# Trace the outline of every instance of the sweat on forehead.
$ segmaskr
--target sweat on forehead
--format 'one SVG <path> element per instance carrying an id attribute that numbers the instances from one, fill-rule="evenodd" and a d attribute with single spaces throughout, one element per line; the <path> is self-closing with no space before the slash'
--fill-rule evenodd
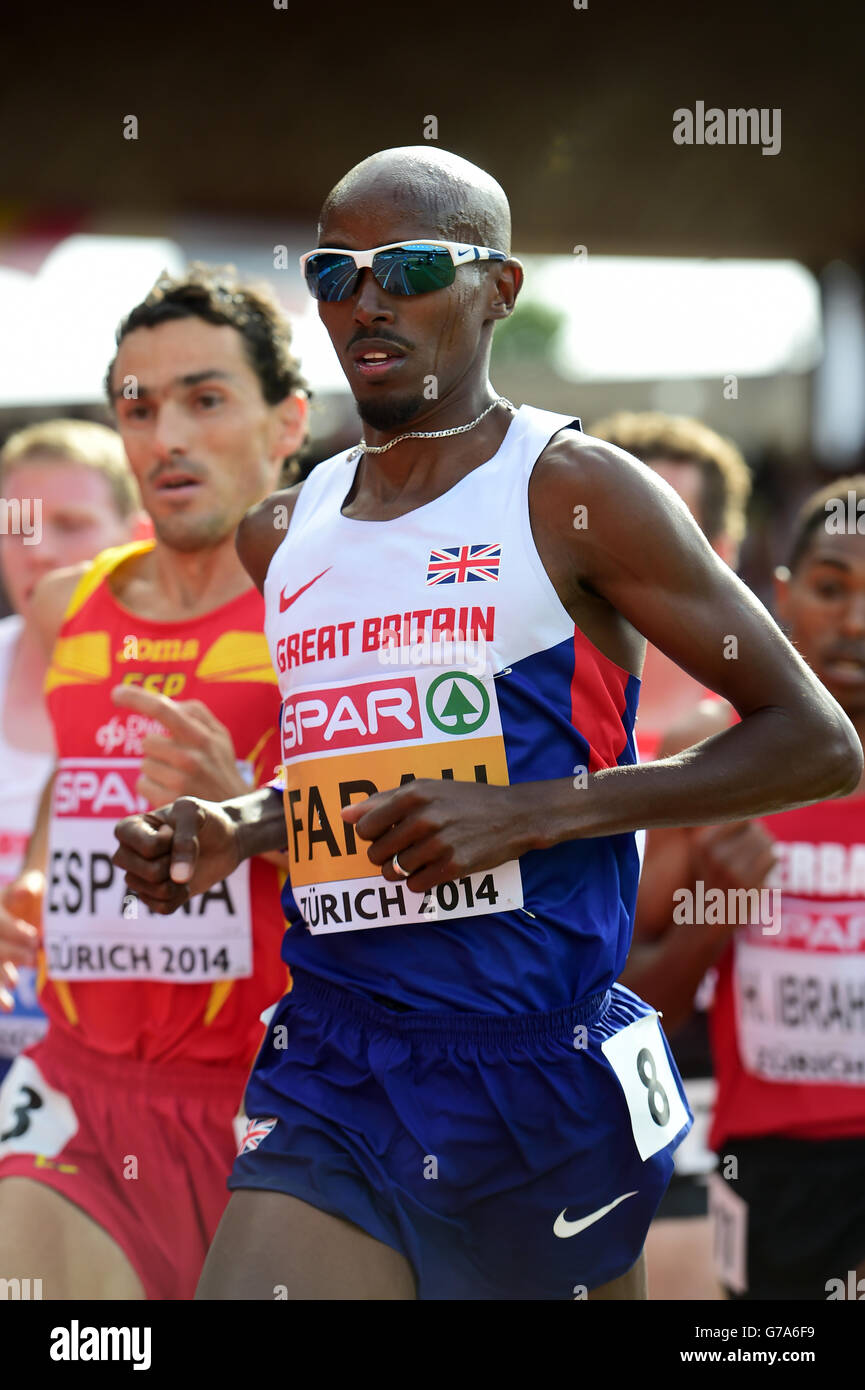
<path id="1" fill-rule="evenodd" d="M 437 231 L 443 239 L 470 242 L 510 252 L 510 210 L 504 191 L 492 177 L 477 166 L 449 152 L 421 146 L 380 151 L 355 166 L 333 187 L 322 207 L 319 222 L 320 242 L 326 223 L 344 214 L 393 214 L 394 221 L 417 220 L 419 234 Z"/>

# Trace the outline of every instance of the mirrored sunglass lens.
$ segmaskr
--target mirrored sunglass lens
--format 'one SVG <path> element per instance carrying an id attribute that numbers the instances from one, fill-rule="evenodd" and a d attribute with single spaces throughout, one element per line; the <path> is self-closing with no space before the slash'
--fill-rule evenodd
<path id="1" fill-rule="evenodd" d="M 312 256 L 307 262 L 305 272 L 307 284 L 313 296 L 326 302 L 339 301 L 351 294 L 358 274 L 354 260 L 349 256 L 327 253 Z"/>
<path id="2" fill-rule="evenodd" d="M 416 295 L 446 287 L 453 283 L 455 276 L 454 267 L 450 254 L 443 248 L 419 244 L 408 247 L 396 248 L 378 253 L 374 259 L 373 272 L 378 283 L 391 294 Z"/>

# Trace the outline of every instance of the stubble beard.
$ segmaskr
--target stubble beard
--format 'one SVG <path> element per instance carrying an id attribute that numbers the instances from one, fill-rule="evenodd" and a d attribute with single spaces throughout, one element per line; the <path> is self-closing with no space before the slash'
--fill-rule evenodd
<path id="1" fill-rule="evenodd" d="M 217 546 L 231 535 L 233 527 L 229 519 L 221 515 L 209 515 L 192 519 L 176 516 L 152 518 L 154 531 L 159 540 L 167 547 L 182 553 L 192 553 Z"/>
<path id="2" fill-rule="evenodd" d="M 422 410 L 425 403 L 422 393 L 410 397 L 396 398 L 368 399 L 356 402 L 359 416 L 364 424 L 380 431 L 389 431 L 410 424 Z"/>

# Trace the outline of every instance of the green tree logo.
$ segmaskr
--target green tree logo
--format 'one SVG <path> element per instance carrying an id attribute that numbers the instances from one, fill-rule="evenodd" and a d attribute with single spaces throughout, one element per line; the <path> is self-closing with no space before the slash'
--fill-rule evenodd
<path id="1" fill-rule="evenodd" d="M 490 710 L 490 700 L 487 690 L 481 681 L 465 672 L 452 672 L 439 675 L 429 686 L 426 697 L 426 707 L 428 715 L 435 727 L 445 733 L 461 735 L 473 732 L 485 722 Z"/>

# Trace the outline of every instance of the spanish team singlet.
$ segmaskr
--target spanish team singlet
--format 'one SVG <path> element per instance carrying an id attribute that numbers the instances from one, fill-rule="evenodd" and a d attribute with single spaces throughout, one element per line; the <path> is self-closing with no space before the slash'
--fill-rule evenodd
<path id="1" fill-rule="evenodd" d="M 709 1142 L 718 1150 L 727 1138 L 769 1135 L 811 1140 L 865 1136 L 865 793 L 761 818 L 782 856 L 767 879 L 765 909 L 753 925 L 740 925 L 721 963 L 711 1028 L 719 1097 Z"/>
<path id="2" fill-rule="evenodd" d="M 341 818 L 341 808 L 419 777 L 503 785 L 567 777 L 579 798 L 587 773 L 636 761 L 632 734 L 640 681 L 596 650 L 564 609 L 536 551 L 529 518 L 528 489 L 534 463 L 560 429 L 580 427 L 571 417 L 522 406 L 496 454 L 438 498 L 400 518 L 369 523 L 340 514 L 355 473 L 344 452 L 317 466 L 303 486 L 285 539 L 271 561 L 265 584 L 266 632 L 283 699 L 281 743 L 291 872 L 282 897 L 289 928 L 283 948 L 286 961 L 335 984 L 426 1011 L 506 1013 L 547 1010 L 607 989 L 621 972 L 629 948 L 638 875 L 634 833 L 570 841 L 418 893 L 384 879 L 367 858 L 367 846 Z"/>
<path id="3" fill-rule="evenodd" d="M 111 687 L 128 682 L 178 700 L 200 699 L 230 731 L 240 771 L 251 787 L 270 781 L 278 758 L 279 699 L 262 632 L 263 603 L 253 588 L 213 611 L 187 621 L 144 620 L 121 606 L 110 591 L 109 576 L 130 557 L 153 547 L 148 540 L 102 552 L 82 578 L 67 609 L 44 686 L 58 746 L 58 767 L 53 796 L 43 921 L 46 978 L 40 997 L 53 1029 L 70 1030 L 91 1049 L 140 1061 L 249 1062 L 261 1040 L 260 1012 L 283 993 L 288 979 L 277 948 L 284 927 L 278 907 L 280 876 L 273 865 L 257 857 L 170 916 L 152 913 L 125 889 L 124 876 L 111 862 L 117 845 L 113 831 L 118 819 L 151 808 L 136 792 L 145 736 L 166 731 L 161 724 L 111 703 Z"/>

